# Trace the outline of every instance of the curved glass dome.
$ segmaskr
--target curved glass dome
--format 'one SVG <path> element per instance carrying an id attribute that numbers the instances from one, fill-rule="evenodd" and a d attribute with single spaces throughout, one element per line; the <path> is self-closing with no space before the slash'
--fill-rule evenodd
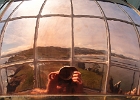
<path id="1" fill-rule="evenodd" d="M 83 85 L 83 95 L 106 94 L 136 95 L 140 95 L 140 17 L 136 11 L 123 1 L 119 0 L 116 1 L 112 0 L 68 0 L 70 1 L 62 0 L 13 0 L 6 3 L 1 10 L 0 21 L 0 27 L 1 33 L 0 38 L 1 46 L 0 73 L 0 95 L 10 94 L 14 95 L 19 94 L 29 94 L 32 89 L 36 88 L 40 88 L 45 89 L 48 82 L 48 74 L 51 72 L 58 71 L 61 67 L 66 66 L 72 66 L 76 67 L 81 74 Z"/>

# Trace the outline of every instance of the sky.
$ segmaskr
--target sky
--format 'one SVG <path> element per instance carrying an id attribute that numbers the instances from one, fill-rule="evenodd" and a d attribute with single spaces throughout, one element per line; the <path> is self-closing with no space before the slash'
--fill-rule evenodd
<path id="1" fill-rule="evenodd" d="M 102 19 L 92 18 L 74 18 L 74 46 L 77 47 L 82 47 L 100 50 L 107 50 L 107 41 L 105 24 L 103 20 Z M 40 21 L 38 32 L 37 46 L 50 46 L 71 47 L 72 41 L 72 34 L 71 22 L 71 18 L 65 17 L 50 17 L 46 18 L 41 18 Z M 2 46 L 2 55 L 3 55 L 20 51 L 31 48 L 33 47 L 36 22 L 36 18 L 31 18 L 27 19 L 20 19 L 13 21 L 9 22 L 5 32 L 3 41 Z M 139 50 L 137 38 L 134 30 L 134 26 L 128 25 L 124 23 L 112 21 L 108 21 L 109 25 L 111 40 L 111 48 L 113 53 L 121 54 L 138 59 L 139 59 L 140 52 Z M 74 14 L 76 15 L 80 14 L 101 16 L 101 12 L 100 14 L 98 9 L 96 4 L 92 1 L 88 1 L 80 2 L 82 0 L 73 0 L 73 4 Z M 12 16 L 12 18 L 15 17 L 34 15 L 34 16 L 37 15 L 40 7 L 43 2 L 43 0 L 41 2 L 35 3 L 33 4 L 32 1 L 25 1 L 15 12 Z M 63 14 L 71 14 L 70 10 L 69 12 L 70 6 L 70 2 L 67 2 L 64 8 L 63 9 L 64 4 L 64 0 L 62 0 L 58 4 L 54 3 L 53 4 L 54 0 L 50 1 L 51 0 L 49 0 L 48 1 L 44 7 L 42 14 L 54 14 L 58 13 Z M 111 3 L 105 3 L 99 2 L 100 4 L 103 8 L 107 17 L 111 17 L 121 19 L 125 19 L 123 20 L 129 21 L 125 14 L 120 11 L 116 6 Z M 26 5 L 27 8 L 31 8 L 30 9 L 28 13 L 28 9 L 24 9 Z M 3 24 L 0 24 L 1 29 Z M 134 17 L 134 19 L 138 20 L 140 19 L 138 19 Z M 94 9 L 94 11 L 90 10 L 89 9 Z M 52 4 L 52 6 L 46 6 L 49 5 Z M 85 10 L 80 10 L 83 8 Z M 56 2 L 59 0 L 55 0 Z M 32 3 L 33 5 L 29 5 Z M 126 9 L 129 11 L 127 7 Z M 7 12 L 6 15 L 4 16 L 7 16 Z M 113 11 L 114 9 L 115 13 Z"/>

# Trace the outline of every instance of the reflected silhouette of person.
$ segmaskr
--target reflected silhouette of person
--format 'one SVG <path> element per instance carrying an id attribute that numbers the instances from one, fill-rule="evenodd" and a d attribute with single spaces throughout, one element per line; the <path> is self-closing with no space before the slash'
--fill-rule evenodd
<path id="1" fill-rule="evenodd" d="M 59 71 L 55 71 L 57 72 L 51 72 L 48 76 L 48 83 L 46 85 L 46 89 L 41 89 L 37 88 L 32 91 L 31 94 L 82 94 L 83 92 L 83 84 L 81 78 L 81 73 L 78 71 L 74 71 L 72 75 L 72 78 L 69 80 L 64 80 L 59 77 Z"/>
<path id="2" fill-rule="evenodd" d="M 113 80 L 112 76 L 109 81 L 110 89 L 113 94 L 114 91 Z"/>

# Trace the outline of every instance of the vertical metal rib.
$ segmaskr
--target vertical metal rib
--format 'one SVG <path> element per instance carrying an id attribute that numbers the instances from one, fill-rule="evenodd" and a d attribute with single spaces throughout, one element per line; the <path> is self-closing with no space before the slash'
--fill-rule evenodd
<path id="1" fill-rule="evenodd" d="M 140 48 L 140 35 L 138 30 L 133 20 L 130 16 L 122 7 L 115 3 L 127 16 L 132 23 L 137 36 L 139 45 L 139 50 Z M 137 95 L 139 95 L 139 91 L 138 90 L 140 89 L 137 89 Z M 138 88 L 140 88 L 140 82 L 138 85 Z"/>
<path id="2" fill-rule="evenodd" d="M 74 16 L 73 11 L 73 5 L 72 0 L 70 0 L 71 4 L 71 21 L 72 33 L 71 32 L 72 38 L 72 42 L 71 55 L 71 66 L 74 66 L 74 25 L 73 14 Z"/>
<path id="3" fill-rule="evenodd" d="M 34 52 L 34 69 L 35 83 L 35 87 L 37 88 L 41 87 L 39 85 L 39 69 L 37 65 L 37 47 L 36 49 L 37 45 L 38 31 L 40 19 L 41 14 L 45 4 L 47 0 L 45 0 L 42 5 L 40 9 L 39 13 L 37 17 L 35 29 L 34 40 L 33 48 Z"/>
<path id="4" fill-rule="evenodd" d="M 7 78 L 6 82 L 7 80 L 7 84 L 9 84 L 8 77 L 8 70 L 7 72 L 8 68 L 7 66 L 5 69 L 6 76 Z M 4 92 L 7 93 L 7 92 L 8 91 Z"/>
<path id="5" fill-rule="evenodd" d="M 110 37 L 110 33 L 109 26 L 107 20 L 107 18 L 102 8 L 99 3 L 95 0 L 94 0 L 100 9 L 101 13 L 104 18 L 106 30 L 107 38 L 107 45 L 108 51 L 108 55 L 107 59 L 108 57 L 107 66 L 107 72 L 105 78 L 105 83 L 103 87 L 104 87 L 103 91 L 101 91 L 105 94 L 107 91 L 107 86 L 109 73 L 111 64 L 111 48 Z"/>
<path id="6" fill-rule="evenodd" d="M 102 74 L 101 80 L 100 84 L 100 92 L 103 92 L 101 90 L 102 90 L 103 78 L 104 75 Z M 105 67 L 103 63 L 103 65 L 102 68 L 103 66 L 102 73 L 104 73 L 104 67 Z"/>
<path id="7" fill-rule="evenodd" d="M 6 21 L 1 31 L 0 38 L 0 60 L 1 58 L 1 54 L 2 44 L 4 36 L 5 31 L 8 24 L 9 19 L 18 8 L 23 2 L 23 0 L 12 12 L 8 17 L 6 20 Z M 2 95 L 4 93 L 4 89 L 2 89 Z M 0 75 L 1 77 L 1 73 Z M 2 81 L 1 80 L 1 82 L 2 82 Z"/>
<path id="8" fill-rule="evenodd" d="M 131 92 L 134 84 L 135 75 L 135 71 L 134 70 L 132 81 L 133 79 L 130 89 L 130 94 L 131 96 Z"/>
<path id="9" fill-rule="evenodd" d="M 4 94 L 4 86 L 3 88 L 4 85 L 2 79 L 1 70 L 3 69 L 0 69 L 0 82 L 1 80 L 0 85 L 1 93 L 0 94 Z"/>
<path id="10" fill-rule="evenodd" d="M 139 94 L 140 91 L 139 90 L 140 80 L 138 80 L 137 91 L 138 96 Z M 140 67 L 139 70 L 139 78 L 137 79 L 140 79 Z"/>

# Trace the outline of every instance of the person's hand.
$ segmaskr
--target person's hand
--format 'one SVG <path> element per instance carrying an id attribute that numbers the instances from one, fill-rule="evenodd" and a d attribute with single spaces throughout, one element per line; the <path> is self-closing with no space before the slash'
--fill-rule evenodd
<path id="1" fill-rule="evenodd" d="M 57 88 L 58 78 L 58 73 L 60 72 L 56 71 L 57 72 L 51 72 L 48 76 L 48 82 L 46 87 L 48 88 L 44 89 L 36 88 L 31 91 L 31 94 L 46 94 L 50 93 L 55 94 L 57 93 L 57 89 L 56 86 Z"/>
<path id="2" fill-rule="evenodd" d="M 76 86 L 74 87 L 75 93 L 83 93 L 83 84 L 81 78 L 81 73 L 78 71 L 74 71 L 72 79 L 73 82 L 76 83 Z"/>
<path id="3" fill-rule="evenodd" d="M 48 94 L 57 94 L 58 92 L 58 86 L 57 88 L 58 84 L 58 77 L 59 71 L 55 71 L 57 72 L 51 72 L 48 76 L 48 83 L 46 87 L 47 87 Z"/>

